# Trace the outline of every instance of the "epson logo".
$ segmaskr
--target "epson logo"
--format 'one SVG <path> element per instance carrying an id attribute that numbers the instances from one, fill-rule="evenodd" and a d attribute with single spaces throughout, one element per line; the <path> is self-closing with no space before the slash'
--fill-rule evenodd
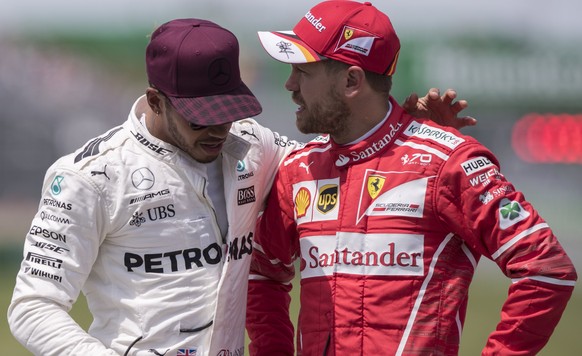
<path id="1" fill-rule="evenodd" d="M 29 231 L 30 236 L 31 235 L 38 236 L 42 236 L 43 238 L 50 239 L 63 242 L 66 243 L 66 236 L 67 235 L 54 232 L 36 225 L 33 225 Z"/>

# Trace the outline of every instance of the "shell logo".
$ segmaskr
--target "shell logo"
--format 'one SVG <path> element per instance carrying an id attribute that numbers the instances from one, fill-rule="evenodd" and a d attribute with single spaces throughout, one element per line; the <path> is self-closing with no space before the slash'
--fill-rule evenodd
<path id="1" fill-rule="evenodd" d="M 299 218 L 306 216 L 306 212 L 309 207 L 311 203 L 311 194 L 307 188 L 303 187 L 299 189 L 294 199 L 295 205 L 295 209 L 296 217 Z"/>

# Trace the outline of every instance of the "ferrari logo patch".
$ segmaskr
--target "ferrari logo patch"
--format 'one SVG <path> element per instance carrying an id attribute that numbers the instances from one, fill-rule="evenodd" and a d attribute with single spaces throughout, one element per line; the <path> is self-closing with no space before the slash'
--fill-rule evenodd
<path id="1" fill-rule="evenodd" d="M 344 32 L 344 36 L 345 40 L 349 40 L 353 35 L 354 31 L 352 29 L 348 28 L 346 28 Z"/>
<path id="2" fill-rule="evenodd" d="M 380 175 L 371 175 L 368 177 L 367 184 L 367 189 L 369 194 L 372 199 L 376 199 L 379 194 L 380 193 L 385 182 L 385 177 L 384 177 Z"/>

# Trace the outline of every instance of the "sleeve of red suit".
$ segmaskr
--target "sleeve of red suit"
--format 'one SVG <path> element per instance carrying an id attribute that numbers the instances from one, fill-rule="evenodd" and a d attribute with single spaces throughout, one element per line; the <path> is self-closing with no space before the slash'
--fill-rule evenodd
<path id="1" fill-rule="evenodd" d="M 436 179 L 435 199 L 441 219 L 449 226 L 454 227 L 454 232 L 463 238 L 474 253 L 485 256 L 496 263 L 504 275 L 512 280 L 501 313 L 501 319 L 496 329 L 490 334 L 482 355 L 533 355 L 540 351 L 549 339 L 559 321 L 572 293 L 577 276 L 574 266 L 548 224 L 525 198 L 524 194 L 516 189 L 500 172 L 498 162 L 492 153 L 477 143 L 469 143 L 453 152 Z M 472 167 L 487 166 L 486 169 L 472 170 Z"/>
<path id="2" fill-rule="evenodd" d="M 250 273 L 247 312 L 247 331 L 251 341 L 249 347 L 250 355 L 294 355 L 294 328 L 289 316 L 290 294 L 292 287 L 291 282 L 295 275 L 294 262 L 299 253 L 297 236 L 293 218 L 292 198 L 288 196 L 280 176 L 277 174 L 268 201 L 266 209 L 258 221 L 257 230 L 253 243 L 253 254 Z"/>

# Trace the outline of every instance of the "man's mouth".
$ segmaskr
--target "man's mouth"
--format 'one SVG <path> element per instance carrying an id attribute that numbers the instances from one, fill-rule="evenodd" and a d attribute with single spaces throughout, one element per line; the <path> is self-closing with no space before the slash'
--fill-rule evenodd
<path id="1" fill-rule="evenodd" d="M 212 142 L 208 142 L 200 143 L 200 144 L 206 151 L 214 153 L 218 151 L 219 152 L 221 151 L 225 140 L 221 140 L 221 141 Z"/>

